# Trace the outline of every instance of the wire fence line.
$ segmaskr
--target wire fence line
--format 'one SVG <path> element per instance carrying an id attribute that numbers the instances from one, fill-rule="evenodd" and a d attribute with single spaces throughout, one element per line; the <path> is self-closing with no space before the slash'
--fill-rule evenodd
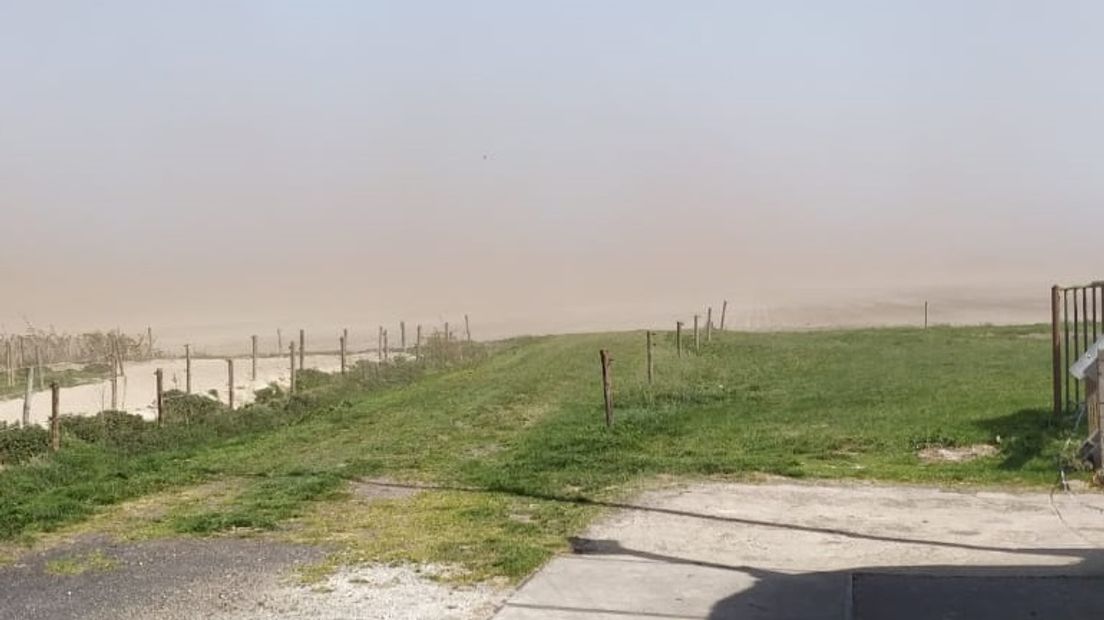
<path id="1" fill-rule="evenodd" d="M 10 425 L 29 425 L 33 416 L 41 421 L 43 402 L 35 397 L 56 382 L 70 394 L 65 404 L 71 412 L 76 400 L 84 413 L 127 410 L 129 391 L 136 395 L 129 401 L 147 414 L 152 401 L 148 376 L 163 369 L 166 389 L 211 394 L 217 400 L 251 401 L 253 390 L 271 383 L 293 385 L 297 371 L 345 372 L 359 362 L 384 364 L 403 359 L 418 359 L 424 354 L 439 355 L 440 343 L 473 342 L 467 315 L 461 324 L 407 325 L 404 320 L 391 327 L 377 326 L 370 341 L 360 329 L 358 346 L 352 346 L 349 329 L 326 330 L 326 337 L 315 338 L 302 329 L 285 334 L 283 329 L 275 330 L 276 346 L 263 346 L 258 334 L 241 338 L 246 354 L 221 355 L 208 353 L 193 345 L 175 346 L 168 350 L 155 345 L 152 328 L 135 337 L 118 331 L 68 335 L 36 332 L 0 336 L 0 349 L 3 372 L 0 379 L 0 430 L 10 429 Z M 228 364 L 217 368 L 210 363 L 215 360 Z M 98 389 L 98 398 L 89 392 L 92 387 Z M 32 399 L 38 415 L 31 415 Z M 237 382 L 234 375 L 235 364 L 238 370 Z"/>

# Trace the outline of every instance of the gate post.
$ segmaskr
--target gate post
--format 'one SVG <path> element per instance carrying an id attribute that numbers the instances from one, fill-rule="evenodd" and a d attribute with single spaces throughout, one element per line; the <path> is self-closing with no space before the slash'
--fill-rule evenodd
<path id="1" fill-rule="evenodd" d="M 1052 379 L 1054 415 L 1059 416 L 1062 412 L 1062 386 L 1061 351 L 1061 339 L 1059 333 L 1059 310 L 1060 300 L 1059 285 L 1054 285 L 1051 290 L 1051 318 L 1052 340 Z"/>

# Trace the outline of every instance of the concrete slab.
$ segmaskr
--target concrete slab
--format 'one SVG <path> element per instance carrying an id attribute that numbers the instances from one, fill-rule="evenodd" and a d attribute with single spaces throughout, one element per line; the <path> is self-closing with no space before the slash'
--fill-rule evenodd
<path id="1" fill-rule="evenodd" d="M 647 618 L 772 619 L 927 618 L 1021 617 L 1078 618 L 1089 608 L 1104 614 L 1104 582 L 1094 578 L 1104 574 L 1104 495 L 949 491 L 926 488 L 865 485 L 786 484 L 709 484 L 649 493 L 617 510 L 574 543 L 576 554 L 555 559 L 521 588 L 497 615 L 495 620 Z"/>

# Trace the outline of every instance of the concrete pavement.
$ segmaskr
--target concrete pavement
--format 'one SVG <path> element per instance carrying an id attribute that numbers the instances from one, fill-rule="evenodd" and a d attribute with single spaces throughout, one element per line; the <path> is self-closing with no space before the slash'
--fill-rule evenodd
<path id="1" fill-rule="evenodd" d="M 943 618 L 1077 618 L 1104 612 L 1104 498 L 1101 494 L 958 492 L 926 488 L 844 484 L 717 484 L 650 492 L 618 510 L 574 542 L 575 554 L 558 557 L 519 589 L 494 620 L 751 619 L 849 619 L 853 620 Z"/>

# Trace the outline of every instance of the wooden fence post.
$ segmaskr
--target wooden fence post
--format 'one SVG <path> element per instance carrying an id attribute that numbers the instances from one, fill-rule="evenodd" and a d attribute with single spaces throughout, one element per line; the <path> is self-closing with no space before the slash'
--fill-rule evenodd
<path id="1" fill-rule="evenodd" d="M 404 352 L 406 351 L 406 334 L 405 321 L 400 321 L 400 350 Z"/>
<path id="2" fill-rule="evenodd" d="M 23 407 L 22 412 L 22 425 L 25 429 L 30 426 L 31 404 L 33 391 L 34 375 L 34 366 L 27 368 L 26 382 Z"/>
<path id="3" fill-rule="evenodd" d="M 294 393 L 296 390 L 296 346 L 294 341 L 292 341 L 289 346 L 290 356 L 290 369 L 289 392 Z"/>
<path id="4" fill-rule="evenodd" d="M 706 339 L 707 343 L 711 342 L 712 320 L 712 308 L 711 306 L 707 308 L 706 329 Z"/>
<path id="5" fill-rule="evenodd" d="M 306 349 L 305 342 L 305 330 L 301 329 L 299 331 L 299 370 L 301 371 L 305 369 L 305 354 Z"/>
<path id="6" fill-rule="evenodd" d="M 154 355 L 153 340 L 152 327 L 147 326 L 147 357 L 152 360 Z"/>
<path id="7" fill-rule="evenodd" d="M 450 334 L 449 323 L 445 321 L 444 326 L 444 332 L 445 342 L 447 345 L 450 341 Z"/>
<path id="8" fill-rule="evenodd" d="M 653 383 L 653 342 L 652 344 L 653 334 L 651 330 L 646 330 L 646 352 L 647 374 L 647 378 L 649 385 Z"/>
<path id="9" fill-rule="evenodd" d="M 185 378 L 186 394 L 191 394 L 192 390 L 192 363 L 190 345 L 186 343 L 185 348 Z"/>
<path id="10" fill-rule="evenodd" d="M 727 307 L 727 300 L 723 301 L 719 327 L 720 331 L 724 331 L 725 327 L 725 322 Z"/>
<path id="11" fill-rule="evenodd" d="M 257 369 L 258 347 L 258 336 L 254 335 L 251 338 L 252 355 L 251 376 L 251 380 L 255 382 L 257 378 Z"/>
<path id="12" fill-rule="evenodd" d="M 59 417 L 60 403 L 60 389 L 59 385 L 56 381 L 51 383 L 51 413 L 50 424 L 51 450 L 57 453 L 60 449 L 60 421 Z"/>
<path id="13" fill-rule="evenodd" d="M 699 327 L 699 315 L 694 315 L 694 329 L 693 327 L 694 340 L 695 352 L 700 352 Z"/>
<path id="14" fill-rule="evenodd" d="M 384 328 L 380 325 L 378 330 L 377 345 L 377 360 L 380 365 L 383 361 L 383 350 Z"/>
<path id="15" fill-rule="evenodd" d="M 15 379 L 15 366 L 13 346 L 10 338 L 6 341 L 7 361 L 7 365 L 8 385 L 13 387 Z"/>
<path id="16" fill-rule="evenodd" d="M 35 363 L 38 381 L 38 386 L 40 390 L 44 388 L 44 378 L 45 374 L 42 362 L 41 351 L 40 347 L 37 343 L 34 345 Z"/>
<path id="17" fill-rule="evenodd" d="M 342 375 L 346 375 L 346 338 L 343 334 L 339 339 L 340 347 L 340 371 Z"/>
<path id="18" fill-rule="evenodd" d="M 929 302 L 925 300 L 924 305 L 924 329 L 928 329 L 929 323 Z"/>
<path id="19" fill-rule="evenodd" d="M 282 330 L 279 328 L 277 328 L 277 355 L 281 355 L 284 350 L 282 343 Z"/>
<path id="20" fill-rule="evenodd" d="M 118 411 L 118 375 L 113 369 L 113 374 L 110 381 L 111 393 L 111 409 L 114 411 Z"/>
<path id="21" fill-rule="evenodd" d="M 1061 339 L 1059 335 L 1059 285 L 1054 285 L 1051 290 L 1051 317 L 1052 339 L 1052 383 L 1054 415 L 1060 415 L 1062 411 L 1062 383 L 1063 379 L 1061 365 Z"/>
<path id="22" fill-rule="evenodd" d="M 389 334 L 387 329 L 384 329 L 383 334 L 383 343 L 384 361 L 385 363 L 389 362 L 390 358 L 389 339 Z"/>
<path id="23" fill-rule="evenodd" d="M 232 411 L 234 408 L 234 365 L 232 357 L 226 359 L 228 370 L 228 408 Z"/>
<path id="24" fill-rule="evenodd" d="M 683 353 L 682 348 L 682 343 L 681 334 L 683 323 L 682 321 L 676 321 L 676 346 L 678 357 L 682 357 Z"/>
<path id="25" fill-rule="evenodd" d="M 155 370 L 156 390 L 156 422 L 159 427 L 162 424 L 163 412 L 163 370 L 159 368 Z"/>
<path id="26" fill-rule="evenodd" d="M 469 345 L 472 339 L 471 336 L 469 317 L 466 313 L 464 317 L 465 324 L 466 340 Z"/>
<path id="27" fill-rule="evenodd" d="M 602 377 L 606 427 L 611 428 L 613 424 L 613 405 L 612 382 L 610 367 L 612 359 L 607 350 L 601 348 L 600 353 L 600 358 L 602 366 Z"/>
<path id="28" fill-rule="evenodd" d="M 420 347 L 422 339 L 422 327 L 419 323 L 416 327 L 415 357 L 416 361 L 421 359 L 420 351 Z"/>

